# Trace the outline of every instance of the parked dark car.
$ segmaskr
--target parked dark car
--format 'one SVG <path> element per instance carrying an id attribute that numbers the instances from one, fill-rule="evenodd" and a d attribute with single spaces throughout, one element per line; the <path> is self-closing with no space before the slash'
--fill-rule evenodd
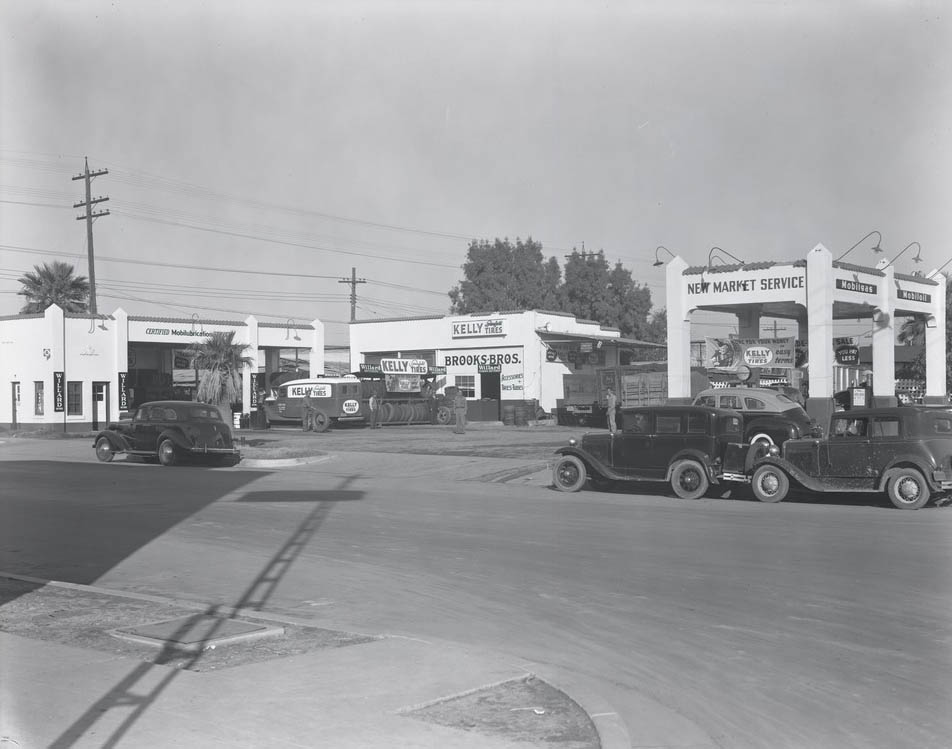
<path id="1" fill-rule="evenodd" d="M 746 481 L 748 473 L 757 457 L 760 446 L 743 443 L 743 418 L 734 411 L 698 406 L 658 406 L 622 410 L 618 421 L 619 431 L 615 433 L 597 432 L 584 435 L 580 443 L 574 440 L 555 452 L 560 456 L 553 465 L 553 480 L 557 490 L 569 492 L 579 491 L 588 480 L 595 488 L 603 487 L 614 481 L 647 481 L 668 482 L 677 496 L 693 500 L 704 495 L 711 485 L 729 481 Z"/>
<path id="2" fill-rule="evenodd" d="M 170 466 L 186 459 L 204 459 L 217 465 L 234 464 L 240 461 L 240 452 L 234 445 L 232 426 L 225 421 L 216 406 L 187 401 L 154 401 L 140 405 L 130 419 L 112 423 L 97 434 L 93 444 L 98 460 L 110 462 L 116 454 L 124 453 L 148 459 L 154 459 L 163 465 Z"/>
<path id="3" fill-rule="evenodd" d="M 821 430 L 801 406 L 786 395 L 771 388 L 741 387 L 711 388 L 703 391 L 694 399 L 693 404 L 735 410 L 744 415 L 744 441 L 750 443 L 761 441 L 766 445 L 782 445 L 786 440 L 821 435 Z"/>
<path id="4" fill-rule="evenodd" d="M 758 460 L 754 467 L 751 486 L 755 496 L 763 502 L 778 502 L 784 499 L 792 485 L 814 492 L 884 492 L 896 508 L 917 510 L 927 504 L 931 497 L 952 492 L 952 409 L 917 406 L 905 406 L 878 409 L 856 409 L 832 414 L 828 438 L 788 440 L 781 448 L 771 447 L 767 456 Z"/>

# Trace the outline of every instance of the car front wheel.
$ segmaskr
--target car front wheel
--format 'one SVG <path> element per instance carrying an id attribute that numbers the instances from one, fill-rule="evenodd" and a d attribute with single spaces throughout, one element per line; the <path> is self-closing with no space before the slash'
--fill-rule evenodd
<path id="1" fill-rule="evenodd" d="M 776 503 L 781 501 L 786 497 L 789 490 L 789 479 L 784 471 L 772 465 L 765 465 L 758 468 L 754 473 L 751 484 L 754 495 L 759 501 L 769 503 Z"/>
<path id="2" fill-rule="evenodd" d="M 108 462 L 112 461 L 115 455 L 115 451 L 109 439 L 105 437 L 100 437 L 95 444 L 95 452 L 99 461 L 104 462 Z"/>
<path id="3" fill-rule="evenodd" d="M 585 465 L 578 457 L 568 455 L 560 458 L 553 467 L 553 482 L 556 489 L 565 492 L 576 492 L 584 485 L 587 477 Z"/>
<path id="4" fill-rule="evenodd" d="M 915 469 L 909 468 L 891 470 L 886 482 L 886 492 L 893 505 L 900 509 L 919 509 L 927 504 L 930 498 L 930 490 L 923 475 Z"/>
<path id="5" fill-rule="evenodd" d="M 682 460 L 674 465 L 671 475 L 671 486 L 677 497 L 685 499 L 699 499 L 706 493 L 710 485 L 704 467 L 698 462 L 691 460 Z"/>
<path id="6" fill-rule="evenodd" d="M 173 466 L 176 462 L 176 454 L 175 447 L 172 441 L 168 439 L 163 439 L 158 446 L 157 455 L 160 464 L 164 466 Z"/>

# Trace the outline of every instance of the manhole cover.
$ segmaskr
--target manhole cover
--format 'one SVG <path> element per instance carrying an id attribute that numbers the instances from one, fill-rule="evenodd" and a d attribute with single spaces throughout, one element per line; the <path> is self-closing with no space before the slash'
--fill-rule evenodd
<path id="1" fill-rule="evenodd" d="M 169 647 L 189 651 L 200 651 L 210 647 L 235 642 L 284 635 L 284 628 L 280 626 L 267 626 L 239 620 L 219 617 L 203 614 L 197 614 L 132 628 L 111 630 L 110 634 L 130 641 L 153 645 L 160 648 Z"/>

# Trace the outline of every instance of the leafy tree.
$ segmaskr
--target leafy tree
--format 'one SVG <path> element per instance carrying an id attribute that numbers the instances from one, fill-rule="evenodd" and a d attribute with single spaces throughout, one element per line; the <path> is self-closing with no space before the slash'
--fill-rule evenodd
<path id="1" fill-rule="evenodd" d="M 201 372 L 197 394 L 198 401 L 215 405 L 226 405 L 239 401 L 241 394 L 241 373 L 243 365 L 252 363 L 251 358 L 243 354 L 246 345 L 233 342 L 234 331 L 227 332 L 213 332 L 205 342 L 196 343 L 188 348 L 187 354 L 193 358 L 193 366 Z"/>
<path id="2" fill-rule="evenodd" d="M 925 319 L 921 316 L 915 316 L 906 319 L 901 326 L 898 336 L 898 342 L 903 345 L 910 346 L 916 346 L 923 345 L 925 341 Z"/>
<path id="3" fill-rule="evenodd" d="M 643 336 L 642 340 L 658 343 L 664 343 L 667 339 L 667 317 L 666 308 L 662 308 L 653 312 L 647 322 L 646 330 Z"/>
<path id="4" fill-rule="evenodd" d="M 558 287 L 561 274 L 556 258 L 543 259 L 542 244 L 529 238 L 524 241 L 517 238 L 514 244 L 509 239 L 497 239 L 493 242 L 473 239 L 468 249 L 466 262 L 463 267 L 464 279 L 449 292 L 452 314 L 464 314 L 502 310 L 531 309 L 556 309 L 558 304 Z"/>
<path id="5" fill-rule="evenodd" d="M 27 301 L 20 310 L 20 314 L 32 314 L 44 312 L 51 304 L 56 304 L 66 312 L 84 312 L 88 310 L 88 300 L 90 289 L 88 280 L 82 276 L 74 276 L 74 269 L 72 265 L 59 261 L 54 261 L 50 264 L 45 263 L 41 266 L 34 266 L 34 270 L 26 273 L 18 279 L 22 286 L 18 294 L 26 297 Z"/>
<path id="6" fill-rule="evenodd" d="M 648 319 L 652 304 L 650 290 L 634 282 L 630 272 L 619 263 L 610 269 L 602 251 L 595 253 L 583 253 L 573 250 L 566 263 L 564 283 L 561 288 L 562 310 L 583 319 L 593 320 L 619 329 L 623 336 L 645 339 L 651 332 Z"/>

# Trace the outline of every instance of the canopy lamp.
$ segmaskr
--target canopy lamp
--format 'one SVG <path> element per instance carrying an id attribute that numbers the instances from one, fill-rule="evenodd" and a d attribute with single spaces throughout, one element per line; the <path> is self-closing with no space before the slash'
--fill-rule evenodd
<path id="1" fill-rule="evenodd" d="M 301 340 L 294 325 L 293 319 L 288 319 L 286 323 L 286 340 L 290 339 L 290 334 L 292 326 L 294 326 L 294 336 L 293 340 L 299 341 Z"/>
<path id="2" fill-rule="evenodd" d="M 652 265 L 655 267 L 664 266 L 665 262 L 659 258 L 659 251 L 663 250 L 670 255 L 672 259 L 676 259 L 676 255 L 667 248 L 663 246 L 659 245 L 656 249 L 656 258 Z"/>
<path id="3" fill-rule="evenodd" d="M 834 262 L 838 262 L 853 250 L 874 234 L 878 236 L 876 244 L 871 248 L 874 253 L 879 253 L 883 251 L 880 245 L 882 238 L 881 233 L 877 230 L 873 230 L 865 236 L 845 252 L 835 259 Z"/>
<path id="4" fill-rule="evenodd" d="M 883 269 L 893 264 L 898 258 L 915 245 L 918 249 L 917 253 L 913 260 L 917 264 L 922 262 L 921 253 L 921 245 L 917 242 L 914 241 L 908 245 L 894 257 L 886 263 L 881 265 L 877 265 L 877 269 Z"/>
<path id="5" fill-rule="evenodd" d="M 741 265 L 745 265 L 745 261 L 741 259 L 729 252 L 719 247 L 716 246 L 711 248 L 708 259 L 707 268 L 711 269 L 715 251 L 728 256 Z M 719 258 L 725 265 L 730 265 L 723 258 Z"/>

